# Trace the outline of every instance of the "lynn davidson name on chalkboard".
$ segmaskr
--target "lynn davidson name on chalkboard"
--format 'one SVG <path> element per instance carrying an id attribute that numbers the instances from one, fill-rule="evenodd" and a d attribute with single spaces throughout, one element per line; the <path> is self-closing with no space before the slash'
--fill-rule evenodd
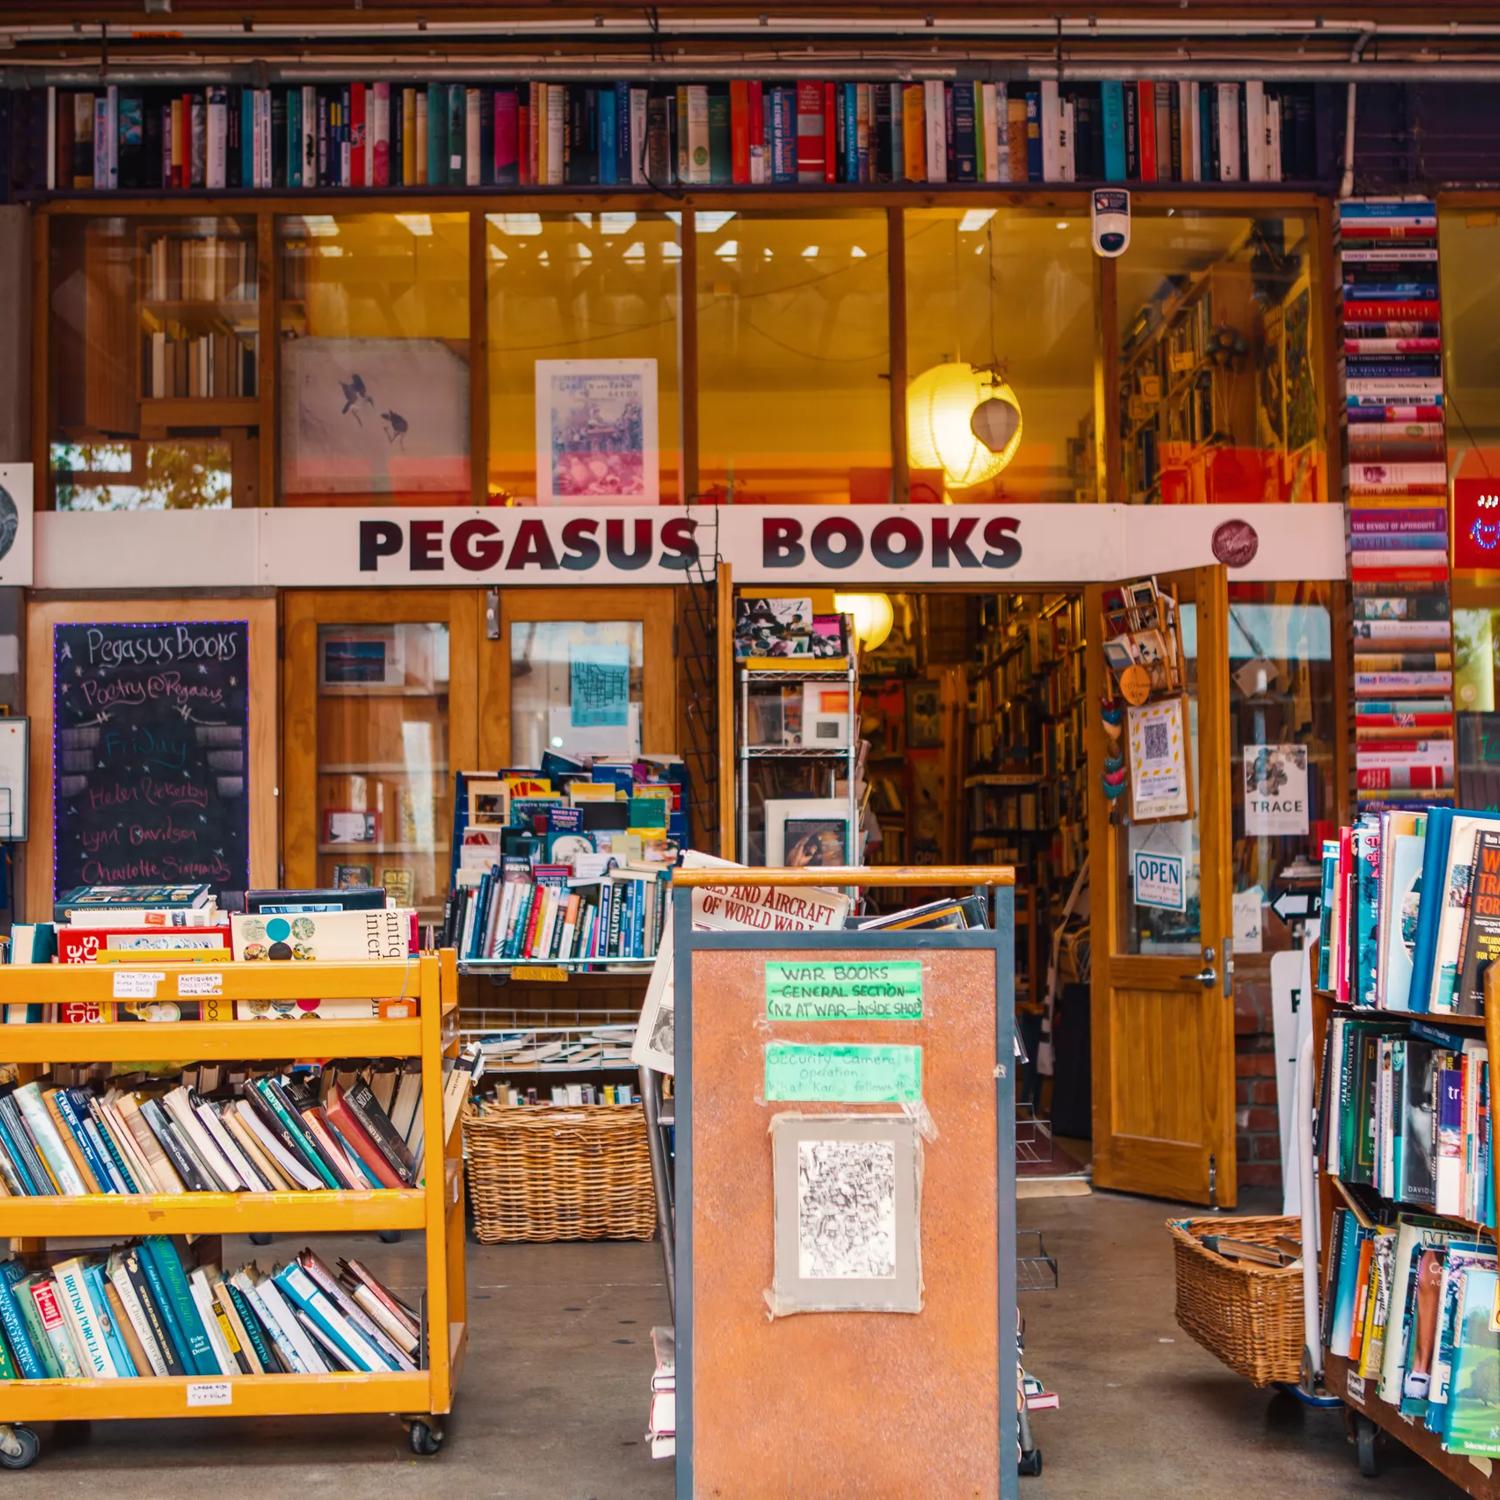
<path id="1" fill-rule="evenodd" d="M 55 739 L 54 786 L 56 845 L 54 892 L 89 883 L 206 882 L 223 891 L 248 887 L 248 623 L 239 621 L 58 625 L 54 631 Z"/>

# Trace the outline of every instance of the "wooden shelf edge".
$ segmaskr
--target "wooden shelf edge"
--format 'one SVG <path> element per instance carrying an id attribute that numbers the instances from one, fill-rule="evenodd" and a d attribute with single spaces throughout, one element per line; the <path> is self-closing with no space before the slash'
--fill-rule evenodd
<path id="1" fill-rule="evenodd" d="M 155 1418 L 335 1414 L 426 1413 L 431 1403 L 431 1373 L 422 1371 L 376 1374 L 337 1373 L 215 1377 L 142 1377 L 130 1379 L 67 1379 L 8 1382 L 5 1388 L 7 1421 L 98 1420 Z M 229 1399 L 190 1405 L 189 1392 L 208 1385 L 227 1385 Z"/>
<path id="2" fill-rule="evenodd" d="M 425 1226 L 425 1193 L 418 1189 L 355 1192 L 197 1193 L 166 1195 L 94 1195 L 79 1197 L 6 1198 L 3 1213 L 6 1233 L 22 1238 L 149 1234 L 286 1232 L 291 1233 L 344 1232 L 363 1229 L 417 1229 Z"/>
<path id="3" fill-rule="evenodd" d="M 1449 1453 L 1442 1448 L 1437 1435 L 1401 1417 L 1398 1411 L 1375 1394 L 1373 1382 L 1367 1382 L 1362 1398 L 1351 1394 L 1349 1388 L 1349 1360 L 1329 1353 L 1325 1359 L 1325 1384 L 1329 1390 L 1462 1489 L 1475 1500 L 1496 1500 L 1500 1495 L 1500 1475 L 1488 1474 L 1466 1456 Z"/>

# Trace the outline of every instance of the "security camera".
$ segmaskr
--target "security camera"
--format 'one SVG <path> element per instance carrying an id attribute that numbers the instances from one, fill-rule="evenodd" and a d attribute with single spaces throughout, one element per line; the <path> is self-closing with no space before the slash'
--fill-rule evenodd
<path id="1" fill-rule="evenodd" d="M 1092 194 L 1091 223 L 1093 247 L 1098 255 L 1108 258 L 1120 257 L 1128 247 L 1130 236 L 1130 193 L 1122 188 L 1096 189 Z"/>

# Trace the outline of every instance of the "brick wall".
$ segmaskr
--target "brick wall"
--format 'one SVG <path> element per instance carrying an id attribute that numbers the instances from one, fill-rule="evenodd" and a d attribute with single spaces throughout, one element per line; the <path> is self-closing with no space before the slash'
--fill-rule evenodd
<path id="1" fill-rule="evenodd" d="M 1276 1072 L 1272 1030 L 1269 961 L 1249 956 L 1236 961 L 1234 992 L 1236 1049 L 1236 1143 L 1239 1187 L 1242 1192 L 1248 1189 L 1279 1189 L 1281 1185 L 1280 1143 Z"/>

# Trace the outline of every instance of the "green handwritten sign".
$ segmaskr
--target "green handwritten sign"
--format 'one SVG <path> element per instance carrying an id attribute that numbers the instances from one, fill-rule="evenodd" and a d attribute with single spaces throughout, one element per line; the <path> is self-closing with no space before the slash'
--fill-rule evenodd
<path id="1" fill-rule="evenodd" d="M 803 961 L 768 961 L 766 965 L 767 1016 L 774 1021 L 904 1020 L 922 1017 L 922 963 L 915 960 Z"/>
<path id="2" fill-rule="evenodd" d="M 844 1103 L 916 1103 L 921 1097 L 921 1047 L 912 1046 L 842 1044 L 834 1045 L 811 1045 L 771 1041 L 765 1050 L 765 1098 L 769 1101 L 835 1102 Z"/>

